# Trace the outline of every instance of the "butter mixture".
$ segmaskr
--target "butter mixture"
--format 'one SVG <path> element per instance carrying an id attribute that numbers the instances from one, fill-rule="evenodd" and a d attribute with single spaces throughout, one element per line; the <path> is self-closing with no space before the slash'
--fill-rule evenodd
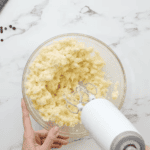
<path id="1" fill-rule="evenodd" d="M 109 87 L 112 83 L 109 81 L 104 80 L 105 71 L 103 73 L 102 68 L 106 65 L 104 61 L 100 56 L 99 52 L 92 47 L 85 47 L 84 43 L 79 43 L 76 39 L 70 38 L 66 38 L 66 39 L 55 42 L 49 46 L 45 47 L 41 50 L 39 54 L 29 68 L 30 69 L 30 73 L 27 78 L 27 82 L 26 83 L 25 88 L 28 89 L 26 93 L 31 99 L 33 103 L 33 107 L 39 111 L 40 115 L 44 121 L 53 121 L 60 126 L 66 125 L 67 126 L 74 127 L 76 124 L 81 123 L 81 112 L 74 114 L 69 111 L 66 107 L 66 102 L 63 97 L 63 93 L 74 105 L 79 103 L 72 101 L 73 97 L 72 94 L 77 86 L 79 81 L 83 81 L 83 83 L 89 83 L 93 84 L 97 86 L 97 93 L 96 98 L 100 98 L 105 97 Z M 68 104 L 68 106 L 72 111 L 76 111 L 77 108 L 73 106 Z M 94 93 L 96 88 L 88 86 L 88 90 Z M 85 93 L 83 96 L 83 101 L 85 102 L 89 99 Z M 80 97 L 78 93 L 74 96 L 78 101 Z M 117 93 L 113 95 L 115 100 L 118 95 Z M 92 52 L 94 52 L 94 56 L 90 56 Z"/>
<path id="2" fill-rule="evenodd" d="M 119 94 L 118 90 L 117 89 L 119 85 L 119 82 L 116 82 L 114 86 L 114 91 L 112 93 L 112 99 L 115 100 L 118 98 Z"/>

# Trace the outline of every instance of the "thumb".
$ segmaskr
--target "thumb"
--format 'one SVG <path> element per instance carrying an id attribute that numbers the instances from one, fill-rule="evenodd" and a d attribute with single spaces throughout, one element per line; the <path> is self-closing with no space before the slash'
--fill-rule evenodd
<path id="1" fill-rule="evenodd" d="M 49 130 L 51 131 L 49 131 L 44 143 L 43 142 L 42 149 L 43 150 L 49 150 L 51 147 L 53 143 L 53 141 L 59 134 L 59 127 L 53 127 L 53 128 Z"/>

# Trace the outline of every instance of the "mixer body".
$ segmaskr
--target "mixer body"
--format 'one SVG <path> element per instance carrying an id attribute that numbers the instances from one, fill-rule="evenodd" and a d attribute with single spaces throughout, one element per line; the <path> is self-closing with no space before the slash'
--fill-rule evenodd
<path id="1" fill-rule="evenodd" d="M 81 120 L 86 130 L 88 130 L 91 135 L 96 142 L 101 147 L 105 150 L 145 150 L 145 144 L 143 139 L 140 134 L 130 121 L 123 115 L 113 103 L 108 100 L 104 99 L 95 99 L 95 95 L 97 94 L 97 89 L 95 85 L 92 86 L 94 86 L 96 90 L 96 94 L 92 94 L 91 92 L 87 90 L 86 86 L 92 83 L 89 83 L 83 84 L 83 82 L 79 82 L 79 86 L 77 86 L 76 91 L 80 94 L 80 98 L 79 102 L 77 106 L 72 104 L 72 105 L 78 108 L 78 112 L 71 112 L 76 114 L 80 111 L 82 111 L 81 116 Z M 87 94 L 89 98 L 88 101 L 85 106 L 81 105 L 85 102 L 81 102 L 83 98 L 81 92 L 82 91 Z M 71 104 L 66 98 L 65 97 L 66 102 L 70 104 Z"/>
<path id="2" fill-rule="evenodd" d="M 81 120 L 86 130 L 88 130 L 97 144 L 105 150 L 145 150 L 145 144 L 143 139 L 140 134 L 137 130 L 132 124 L 118 109 L 114 104 L 109 101 L 105 99 L 94 99 L 94 95 L 91 95 L 90 100 L 82 109 L 80 105 L 80 111 L 82 111 L 81 116 Z"/>

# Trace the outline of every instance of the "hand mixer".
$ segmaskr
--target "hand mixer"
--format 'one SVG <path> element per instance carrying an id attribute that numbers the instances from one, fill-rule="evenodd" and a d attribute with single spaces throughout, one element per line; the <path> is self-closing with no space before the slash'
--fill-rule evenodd
<path id="1" fill-rule="evenodd" d="M 140 134 L 137 130 L 132 124 L 118 109 L 113 103 L 108 100 L 100 98 L 101 99 L 95 99 L 95 95 L 97 94 L 97 89 L 95 85 L 92 86 L 94 86 L 96 90 L 96 94 L 91 93 L 86 87 L 89 84 L 93 85 L 90 83 L 83 84 L 83 82 L 79 82 L 79 84 L 76 89 L 76 92 L 72 93 L 75 94 L 77 91 L 80 95 L 79 105 L 75 105 L 70 102 L 66 99 L 65 94 L 64 97 L 65 99 L 68 104 L 72 105 L 78 108 L 78 112 L 74 112 L 69 109 L 67 104 L 66 105 L 67 108 L 73 113 L 77 113 L 82 110 L 81 116 L 81 120 L 86 130 L 88 130 L 91 135 L 98 145 L 102 148 L 106 150 L 145 150 L 145 144 L 143 139 Z M 81 91 L 82 91 L 87 94 L 89 98 L 87 103 L 83 102 L 82 101 L 83 97 L 82 96 Z M 81 105 L 83 104 L 87 104 L 85 106 Z M 78 100 L 73 100 L 76 101 Z"/>

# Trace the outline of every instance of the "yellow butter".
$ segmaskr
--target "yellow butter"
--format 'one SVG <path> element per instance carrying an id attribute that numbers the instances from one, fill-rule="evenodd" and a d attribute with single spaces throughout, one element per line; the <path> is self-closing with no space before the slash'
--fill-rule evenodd
<path id="1" fill-rule="evenodd" d="M 39 110 L 39 113 L 43 120 L 47 121 L 51 120 L 56 122 L 60 126 L 66 125 L 72 127 L 81 122 L 81 112 L 74 114 L 69 111 L 66 107 L 66 102 L 63 97 L 63 94 L 68 95 L 73 91 L 75 91 L 76 86 L 77 86 L 79 81 L 83 81 L 87 83 L 91 83 L 97 85 L 98 92 L 95 98 L 106 96 L 107 88 L 111 85 L 111 81 L 104 81 L 104 75 L 105 73 L 101 70 L 105 64 L 104 60 L 101 58 L 98 51 L 96 51 L 95 56 L 92 57 L 91 54 L 95 49 L 92 47 L 85 47 L 84 43 L 79 43 L 76 39 L 68 38 L 55 42 L 49 46 L 43 48 L 32 64 L 30 66 L 30 73 L 27 78 L 26 87 L 28 90 L 26 94 L 32 99 L 34 100 L 34 107 Z M 83 99 L 84 102 L 87 102 L 87 96 L 88 95 L 84 94 Z M 77 109 L 70 105 L 70 110 L 74 111 Z M 79 96 L 77 94 L 75 97 L 78 102 Z M 117 93 L 113 93 L 113 97 L 116 98 Z M 94 93 L 95 93 L 94 88 L 89 88 Z"/>

